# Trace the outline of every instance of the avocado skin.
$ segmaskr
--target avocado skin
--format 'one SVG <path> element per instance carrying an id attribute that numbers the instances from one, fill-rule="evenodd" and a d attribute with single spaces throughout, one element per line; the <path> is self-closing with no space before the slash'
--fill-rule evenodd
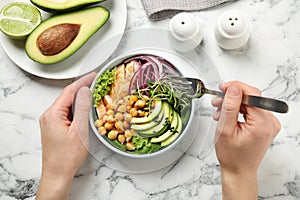
<path id="1" fill-rule="evenodd" d="M 44 21 L 37 27 L 35 29 L 29 36 L 26 41 L 25 46 L 26 53 L 29 58 L 36 62 L 47 65 L 57 63 L 62 61 L 74 54 L 78 50 L 79 50 L 81 46 L 85 44 L 91 36 L 99 30 L 108 20 L 110 16 L 110 12 L 106 8 L 99 6 L 93 7 L 71 12 L 66 13 L 52 17 Z M 46 56 L 41 53 L 36 44 L 37 38 L 44 30 L 55 25 L 63 23 L 77 23 L 85 21 L 86 26 L 82 26 L 77 36 L 68 47 L 59 53 L 55 55 L 51 56 Z M 90 21 L 89 18 L 99 20 L 96 26 L 91 27 L 88 23 Z M 104 18 L 100 20 L 95 17 L 95 12 L 99 13 Z M 80 15 L 78 16 L 82 19 L 77 19 L 76 17 L 80 13 L 84 13 L 84 16 Z M 69 21 L 63 21 L 68 17 Z M 80 34 L 83 30 L 85 34 Z M 72 43 L 76 43 L 73 45 L 72 47 Z"/>
<path id="2" fill-rule="evenodd" d="M 69 12 L 77 10 L 100 3 L 101 2 L 107 1 L 105 0 L 98 0 L 93 2 L 89 2 L 89 0 L 82 0 L 82 3 L 75 4 L 71 6 L 57 7 L 53 6 L 53 4 L 47 5 L 47 6 L 43 5 L 43 0 L 30 0 L 31 3 L 40 9 L 47 12 L 52 13 L 62 13 Z M 48 5 L 50 7 L 47 7 Z M 71 1 L 73 0 L 69 0 Z"/>

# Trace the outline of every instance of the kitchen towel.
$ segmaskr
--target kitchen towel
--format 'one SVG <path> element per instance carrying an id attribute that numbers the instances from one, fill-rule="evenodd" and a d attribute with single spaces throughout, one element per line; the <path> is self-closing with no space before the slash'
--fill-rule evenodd
<path id="1" fill-rule="evenodd" d="M 227 0 L 141 0 L 142 3 L 146 12 L 146 13 L 150 20 L 155 21 L 163 19 L 174 15 L 180 12 L 185 11 L 194 11 L 209 8 L 220 4 L 229 1 Z"/>

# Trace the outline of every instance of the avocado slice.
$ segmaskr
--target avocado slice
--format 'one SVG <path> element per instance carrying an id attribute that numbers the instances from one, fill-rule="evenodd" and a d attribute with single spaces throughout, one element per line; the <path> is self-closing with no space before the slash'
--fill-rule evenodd
<path id="1" fill-rule="evenodd" d="M 177 128 L 175 133 L 168 138 L 162 142 L 161 141 L 161 146 L 163 147 L 169 145 L 175 141 L 181 133 L 182 131 L 183 126 L 182 125 L 182 121 L 180 116 L 176 113 L 178 119 L 178 123 Z"/>
<path id="2" fill-rule="evenodd" d="M 137 131 L 139 131 L 148 130 L 161 123 L 162 120 L 164 116 L 164 112 L 162 111 L 161 111 L 156 118 L 152 119 L 154 120 L 146 123 L 133 124 L 132 123 L 131 128 Z"/>
<path id="3" fill-rule="evenodd" d="M 146 130 L 140 131 L 137 133 L 140 135 L 147 138 L 148 137 L 153 137 L 158 136 L 165 132 L 169 127 L 171 125 L 167 124 L 166 125 L 167 120 L 172 121 L 173 115 L 173 111 L 169 104 L 167 102 L 163 102 L 163 110 L 164 114 L 163 118 L 160 123 L 156 126 L 152 128 Z"/>
<path id="4" fill-rule="evenodd" d="M 98 30 L 102 27 L 109 18 L 110 12 L 106 8 L 99 6 L 85 9 L 78 11 L 71 12 L 51 17 L 43 22 L 37 27 L 34 30 L 29 36 L 26 41 L 25 46 L 26 54 L 33 60 L 40 63 L 45 64 L 53 64 L 61 61 L 72 55 L 74 53 Z M 71 36 L 73 38 L 68 40 Z"/>
<path id="5" fill-rule="evenodd" d="M 155 100 L 155 106 L 151 113 L 150 112 L 149 116 L 145 117 L 136 117 L 132 118 L 131 123 L 132 124 L 137 124 L 150 122 L 154 120 L 154 118 L 155 118 L 159 115 L 162 110 L 162 101 L 160 100 Z"/>
<path id="6" fill-rule="evenodd" d="M 166 140 L 161 143 L 161 146 L 164 147 L 169 145 L 174 142 L 179 135 L 179 133 L 177 132 L 172 135 Z"/>
<path id="7" fill-rule="evenodd" d="M 178 114 L 173 109 L 173 120 L 172 118 L 170 129 L 168 130 L 164 133 L 158 137 L 151 138 L 150 142 L 151 141 L 153 143 L 158 143 L 163 141 L 170 137 L 173 133 L 177 130 L 178 124 L 179 119 L 177 118 L 180 118 Z"/>
<path id="8" fill-rule="evenodd" d="M 33 4 L 39 8 L 47 12 L 65 12 L 74 10 L 86 7 L 103 1 L 105 0 L 58 0 L 30 0 L 32 4 Z"/>

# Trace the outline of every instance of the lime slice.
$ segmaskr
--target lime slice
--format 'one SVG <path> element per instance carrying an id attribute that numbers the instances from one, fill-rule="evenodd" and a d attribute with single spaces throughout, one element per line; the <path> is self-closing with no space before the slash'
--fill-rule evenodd
<path id="1" fill-rule="evenodd" d="M 0 17 L 0 30 L 5 34 L 10 37 L 14 39 L 23 39 L 27 36 L 33 31 L 35 27 L 41 23 L 41 15 L 38 9 L 32 5 L 30 4 L 19 2 L 14 2 L 4 6 L 1 10 Z"/>

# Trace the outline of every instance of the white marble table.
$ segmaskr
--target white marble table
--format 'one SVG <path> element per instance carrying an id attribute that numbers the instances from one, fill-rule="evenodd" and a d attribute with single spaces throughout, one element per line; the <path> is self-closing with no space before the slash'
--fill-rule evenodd
<path id="1" fill-rule="evenodd" d="M 300 125 L 299 121 L 300 107 L 300 25 L 300 0 L 282 0 L 268 1 L 244 0 L 227 3 L 214 8 L 199 12 L 192 13 L 200 19 L 204 39 L 202 46 L 213 60 L 224 81 L 239 80 L 255 86 L 261 89 L 264 95 L 275 97 L 288 102 L 291 111 L 287 114 L 276 114 L 282 124 L 282 130 L 273 143 L 263 161 L 259 170 L 259 199 L 278 200 L 291 200 L 300 199 Z M 0 47 L 0 196 L 0 200 L 19 199 L 34 199 L 41 171 L 41 149 L 38 119 L 41 114 L 53 101 L 61 91 L 71 80 L 54 81 L 36 77 L 21 70 L 8 58 L 4 51 Z M 199 159 L 186 155 L 173 165 L 156 172 L 145 174 L 129 174 L 113 170 L 89 157 L 75 179 L 72 189 L 70 199 L 103 199 L 117 200 L 121 199 L 140 200 L 148 199 L 155 200 L 182 200 L 191 199 L 212 200 L 221 199 L 220 170 L 214 151 L 204 159 Z M 221 12 L 230 9 L 237 9 L 245 13 L 250 20 L 252 32 L 249 44 L 244 48 L 238 51 L 224 51 L 218 47 L 214 37 L 214 28 L 217 17 Z M 158 22 L 150 22 L 147 17 L 139 0 L 128 0 L 128 17 L 127 30 L 145 27 L 166 27 L 169 19 Z"/>

